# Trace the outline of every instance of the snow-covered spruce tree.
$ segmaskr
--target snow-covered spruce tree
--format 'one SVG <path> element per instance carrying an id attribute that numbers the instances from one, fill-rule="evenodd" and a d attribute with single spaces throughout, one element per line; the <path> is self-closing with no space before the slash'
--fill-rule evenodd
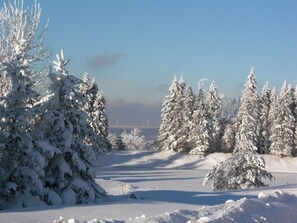
<path id="1" fill-rule="evenodd" d="M 158 138 L 159 148 L 161 150 L 176 151 L 180 151 L 183 140 L 182 130 L 183 120 L 183 116 L 181 115 L 183 107 L 182 106 L 182 93 L 185 86 L 182 80 L 178 81 L 175 76 L 169 89 L 169 95 L 165 96 L 163 104 L 162 112 L 161 117 L 161 121 Z"/>
<path id="2" fill-rule="evenodd" d="M 188 87 L 182 77 L 181 77 L 179 81 L 179 89 L 175 113 L 175 123 L 178 123 L 179 128 L 176 129 L 175 139 L 176 139 L 175 143 L 173 145 L 175 149 L 174 150 L 174 151 L 181 152 L 187 152 L 190 150 L 189 137 L 189 122 L 191 122 L 191 116 L 190 118 L 191 108 L 191 103 L 193 103 L 194 97 L 193 92 L 191 92 L 191 88 Z"/>
<path id="3" fill-rule="evenodd" d="M 213 167 L 213 169 L 209 171 L 205 178 L 204 183 L 205 185 L 209 180 L 213 180 L 212 189 L 217 190 L 243 189 L 266 186 L 262 181 L 262 178 L 267 178 L 274 181 L 274 177 L 270 173 L 265 170 L 265 164 L 264 159 L 257 154 L 257 143 L 256 139 L 257 133 L 257 126 L 255 122 L 258 114 L 257 107 L 258 100 L 257 99 L 257 93 L 256 82 L 254 78 L 253 70 L 251 70 L 244 88 L 242 96 L 238 115 L 240 119 L 237 119 L 239 128 L 236 137 L 235 150 L 230 158 Z M 250 126 L 252 122 L 256 126 Z"/>
<path id="4" fill-rule="evenodd" d="M 94 150 L 97 155 L 101 154 L 103 152 L 107 151 L 108 143 L 107 136 L 108 126 L 108 122 L 107 117 L 105 113 L 105 99 L 102 92 L 98 89 L 98 85 L 95 82 L 95 80 L 90 80 L 89 76 L 86 72 L 83 78 L 83 81 L 80 86 L 81 93 L 86 97 L 86 102 L 84 99 L 84 104 L 81 105 L 83 109 L 89 116 L 87 122 L 92 128 L 94 133 L 91 138 L 87 139 L 89 144 Z"/>
<path id="5" fill-rule="evenodd" d="M 47 53 L 47 49 L 44 45 L 45 31 L 41 31 L 38 36 L 39 29 L 41 8 L 37 3 L 30 8 L 24 8 L 23 1 L 16 1 L 12 4 L 4 5 L 0 12 L 0 78 L 1 84 L 0 141 L 0 209 L 5 208 L 29 206 L 42 200 L 44 195 L 43 181 L 45 176 L 44 167 L 47 161 L 46 152 L 41 148 L 36 147 L 34 139 L 34 127 L 32 123 L 36 113 L 34 105 L 38 95 L 33 89 L 34 85 L 34 78 L 39 74 L 36 70 L 36 64 L 45 59 Z"/>
<path id="6" fill-rule="evenodd" d="M 54 154 L 48 163 L 45 169 L 46 173 L 45 181 L 45 185 L 48 190 L 47 196 L 45 198 L 46 202 L 52 204 L 61 203 L 65 204 L 86 203 L 94 202 L 96 199 L 101 197 L 104 192 L 102 188 L 95 183 L 92 162 L 96 159 L 92 147 L 84 140 L 92 135 L 92 129 L 87 122 L 88 115 L 82 110 L 80 106 L 85 98 L 79 90 L 81 81 L 70 74 L 65 68 L 68 62 L 64 57 L 62 50 L 61 56 L 57 55 L 57 61 L 54 61 L 56 72 L 48 72 L 52 83 L 51 88 L 52 96 L 45 99 L 43 103 L 47 105 L 47 109 L 43 114 L 41 118 L 42 121 L 39 129 L 42 134 L 39 146 L 46 148 L 50 147 L 49 152 Z"/>
<path id="7" fill-rule="evenodd" d="M 209 126 L 210 130 L 209 132 L 210 136 L 210 150 L 213 152 L 217 152 L 221 150 L 222 131 L 222 127 L 221 125 L 219 116 L 221 107 L 221 100 L 218 94 L 217 89 L 215 82 L 212 82 L 209 89 L 208 95 L 206 101 L 208 113 Z"/>
<path id="8" fill-rule="evenodd" d="M 270 140 L 269 142 L 270 132 L 270 127 L 271 127 L 269 119 L 269 115 L 271 103 L 271 91 L 269 87 L 268 82 L 263 86 L 262 93 L 260 100 L 260 128 L 259 141 L 259 145 L 258 152 L 261 154 L 269 154 Z"/>
<path id="9" fill-rule="evenodd" d="M 279 105 L 273 104 L 273 110 L 271 114 L 276 116 L 271 129 L 271 134 L 270 139 L 271 143 L 270 150 L 270 154 L 275 155 L 282 157 L 287 156 L 293 156 L 294 144 L 295 118 L 294 115 L 294 99 L 292 87 L 285 81 L 281 90 L 280 96 L 276 103 Z"/>
<path id="10" fill-rule="evenodd" d="M 269 132 L 269 143 L 268 154 L 270 154 L 271 140 L 272 127 L 273 127 L 277 118 L 279 107 L 279 98 L 277 94 L 276 89 L 274 86 L 271 92 L 270 101 L 271 101 L 269 113 L 268 118 L 268 122 L 270 123 Z"/>
<path id="11" fill-rule="evenodd" d="M 171 137 L 171 133 L 173 132 L 173 127 L 171 123 L 173 119 L 174 111 L 174 103 L 173 103 L 176 99 L 177 98 L 178 86 L 178 82 L 175 77 L 171 84 L 169 88 L 169 94 L 165 96 L 162 106 L 161 115 L 161 121 L 158 136 L 158 141 L 159 149 L 162 150 L 170 150 L 169 146 Z"/>
<path id="12" fill-rule="evenodd" d="M 258 142 L 260 117 L 259 108 L 259 98 L 257 92 L 257 85 L 252 67 L 250 74 L 248 75 L 248 79 L 244 86 L 240 100 L 240 104 L 238 112 L 235 123 L 236 129 L 236 138 L 235 147 L 242 143 L 241 137 L 248 138 L 252 143 L 255 148 L 257 148 Z"/>
<path id="13" fill-rule="evenodd" d="M 198 93 L 195 104 L 195 109 L 193 113 L 193 117 L 191 127 L 191 131 L 190 129 L 191 135 L 190 140 L 193 146 L 190 152 L 189 153 L 193 155 L 206 156 L 206 155 L 209 151 L 209 129 L 208 116 L 207 109 L 205 103 L 205 92 L 203 86 L 203 82 L 201 81 L 200 80 Z"/>
<path id="14" fill-rule="evenodd" d="M 175 151 L 180 152 L 188 152 L 191 150 L 190 135 L 190 126 L 192 121 L 195 98 L 195 96 L 192 90 L 191 86 L 187 86 L 182 77 L 179 81 L 178 103 L 176 107 L 176 119 L 180 126 L 177 130 L 176 135 L 176 145 L 175 143 L 176 148 Z"/>
<path id="15" fill-rule="evenodd" d="M 268 186 L 262 182 L 262 178 L 266 178 L 272 181 L 275 181 L 275 178 L 269 172 L 265 170 L 265 164 L 264 159 L 259 156 L 256 152 L 255 148 L 252 141 L 242 136 L 242 144 L 237 145 L 240 146 L 235 150 L 230 158 L 213 167 L 207 174 L 204 180 L 204 186 L 209 180 L 213 180 L 212 187 L 213 191 L 222 190 L 226 190 L 245 189 L 259 187 Z"/>
<path id="16" fill-rule="evenodd" d="M 182 150 L 180 151 L 188 152 L 191 150 L 193 145 L 191 143 L 191 126 L 193 118 L 193 114 L 195 101 L 195 96 L 191 86 L 187 86 L 185 90 L 183 99 L 182 103 L 183 105 L 183 109 L 181 114 L 183 119 L 182 129 L 181 131 L 183 139 L 183 142 L 181 148 Z"/>

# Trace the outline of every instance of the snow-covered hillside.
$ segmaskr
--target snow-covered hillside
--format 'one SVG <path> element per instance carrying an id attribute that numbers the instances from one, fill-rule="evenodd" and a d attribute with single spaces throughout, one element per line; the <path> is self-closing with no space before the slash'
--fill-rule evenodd
<path id="1" fill-rule="evenodd" d="M 202 186 L 203 180 L 208 170 L 216 163 L 226 159 L 230 155 L 221 153 L 212 154 L 201 160 L 195 156 L 172 153 L 148 152 L 144 151 L 134 152 L 112 152 L 101 156 L 96 165 L 95 169 L 98 183 L 108 192 L 108 196 L 104 198 L 97 204 L 82 206 L 83 205 L 67 206 L 41 207 L 8 210 L 0 212 L 0 222 L 11 223 L 46 223 L 59 222 L 59 217 L 63 216 L 65 222 L 86 222 L 165 222 L 242 222 L 279 222 L 279 218 L 283 222 L 297 222 L 297 202 L 297 180 L 297 158 L 277 158 L 273 156 L 264 156 L 268 170 L 278 179 L 270 187 L 245 190 L 214 192 L 210 191 L 211 185 Z"/>

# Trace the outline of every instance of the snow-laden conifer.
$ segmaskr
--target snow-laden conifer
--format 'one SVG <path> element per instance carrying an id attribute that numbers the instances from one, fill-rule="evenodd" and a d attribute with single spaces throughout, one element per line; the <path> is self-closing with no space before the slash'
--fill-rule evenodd
<path id="1" fill-rule="evenodd" d="M 285 81 L 281 90 L 280 96 L 276 103 L 271 109 L 273 109 L 271 115 L 273 115 L 275 119 L 272 126 L 270 139 L 271 143 L 270 150 L 270 154 L 276 155 L 281 157 L 286 156 L 293 156 L 294 144 L 295 119 L 294 114 L 294 99 L 292 87 Z"/>
<path id="2" fill-rule="evenodd" d="M 259 98 L 257 92 L 257 86 L 253 70 L 253 67 L 244 86 L 240 100 L 240 104 L 235 124 L 236 138 L 235 147 L 239 147 L 238 145 L 242 143 L 246 138 L 251 141 L 253 146 L 255 150 L 257 150 L 259 131 Z"/>
<path id="3" fill-rule="evenodd" d="M 184 85 L 181 89 L 181 106 L 182 108 L 180 113 L 179 116 L 181 116 L 182 121 L 180 130 L 179 143 L 179 151 L 185 152 L 189 152 L 190 151 L 192 147 L 190 139 L 191 135 L 191 127 L 190 127 L 192 123 L 194 106 L 195 100 L 195 96 L 191 87 L 192 86 L 186 86 L 184 89 Z"/>
<path id="4" fill-rule="evenodd" d="M 239 144 L 238 147 L 231 157 L 217 165 L 214 166 L 207 174 L 204 180 L 204 186 L 208 181 L 213 180 L 212 187 L 213 191 L 222 190 L 247 189 L 251 188 L 267 186 L 262 180 L 262 178 L 266 178 L 272 181 L 275 181 L 275 179 L 265 168 L 265 162 L 263 158 L 258 155 L 254 149 L 253 141 L 246 139 L 243 135 L 242 140 L 242 144 Z"/>
<path id="5" fill-rule="evenodd" d="M 63 204 L 88 203 L 93 202 L 104 193 L 101 187 L 94 182 L 94 174 L 92 168 L 92 162 L 94 161 L 95 155 L 91 146 L 87 144 L 85 140 L 91 133 L 92 129 L 87 122 L 88 115 L 82 110 L 80 106 L 85 98 L 79 90 L 80 80 L 70 74 L 65 68 L 69 60 L 64 59 L 63 51 L 61 51 L 61 55 L 57 55 L 57 59 L 54 63 L 56 72 L 50 72 L 50 78 L 52 82 L 51 89 L 53 95 L 43 102 L 47 105 L 47 110 L 42 117 L 42 124 L 39 131 L 43 132 L 43 143 L 39 146 L 44 147 L 51 146 L 51 152 L 55 153 L 46 166 L 46 173 L 45 184 L 49 192 L 46 198 L 49 203 L 58 196 Z"/>
<path id="6" fill-rule="evenodd" d="M 272 132 L 272 128 L 274 125 L 277 118 L 279 107 L 279 98 L 277 94 L 276 88 L 274 86 L 271 92 L 270 101 L 271 101 L 269 113 L 268 118 L 268 122 L 270 123 L 269 132 L 269 145 L 268 154 L 270 154 L 270 148 L 272 140 L 271 136 Z"/>
<path id="7" fill-rule="evenodd" d="M 24 0 L 15 0 L 14 4 L 10 3 L 6 4 L 5 2 L 1 10 L 0 15 L 0 27 L 1 31 L 0 44 L 1 42 L 0 54 L 1 62 L 6 64 L 8 66 L 16 66 L 17 64 L 21 64 L 29 66 L 37 62 L 41 62 L 45 60 L 48 56 L 48 50 L 45 46 L 45 41 L 46 28 L 40 31 L 39 30 L 41 19 L 41 9 L 40 5 L 36 2 L 32 7 L 24 8 Z"/>
<path id="8" fill-rule="evenodd" d="M 192 148 L 190 152 L 189 153 L 193 155 L 206 156 L 206 155 L 209 151 L 209 142 L 210 138 L 209 133 L 209 129 L 208 116 L 207 109 L 205 103 L 205 93 L 202 80 L 201 82 L 200 80 L 198 94 L 196 98 L 195 104 L 195 108 L 193 113 L 193 117 L 191 125 L 191 135 L 190 140 L 192 144 Z"/>
<path id="9" fill-rule="evenodd" d="M 187 86 L 181 75 L 180 81 L 179 79 L 178 84 L 178 91 L 177 98 L 175 106 L 175 111 L 174 122 L 177 128 L 176 129 L 174 135 L 175 142 L 172 145 L 172 149 L 177 152 L 179 152 L 188 151 L 189 147 L 188 143 L 187 128 L 187 122 L 188 122 L 190 117 L 189 117 L 187 113 L 190 108 L 186 108 L 186 106 L 189 106 L 191 102 L 187 101 L 186 94 Z"/>
<path id="10" fill-rule="evenodd" d="M 262 178 L 267 178 L 271 180 L 274 180 L 273 176 L 265 170 L 265 164 L 264 159 L 257 154 L 257 142 L 256 140 L 258 128 L 256 123 L 258 115 L 258 106 L 256 82 L 254 78 L 253 70 L 251 70 L 244 88 L 240 103 L 239 112 L 237 116 L 238 130 L 236 134 L 236 141 L 235 148 L 231 157 L 228 159 L 213 167 L 213 169 L 209 171 L 205 178 L 204 184 L 213 179 L 212 190 L 218 190 L 243 189 L 266 186 L 262 181 Z"/>
<path id="11" fill-rule="evenodd" d="M 219 116 L 221 107 L 221 100 L 218 94 L 217 89 L 215 82 L 212 82 L 209 88 L 208 97 L 207 95 L 206 104 L 207 104 L 209 125 L 210 131 L 209 130 L 210 138 L 210 150 L 214 152 L 216 152 L 220 151 L 221 147 L 222 129 Z"/>
<path id="12" fill-rule="evenodd" d="M 271 123 L 270 125 L 269 117 L 271 102 L 271 91 L 269 87 L 268 82 L 263 86 L 262 93 L 260 100 L 260 128 L 259 141 L 259 145 L 258 152 L 261 154 L 267 154 L 269 153 L 270 141 L 269 142 Z"/>
<path id="13" fill-rule="evenodd" d="M 44 167 L 47 162 L 46 151 L 37 147 L 34 138 L 34 122 L 36 111 L 34 105 L 37 99 L 38 94 L 34 89 L 34 79 L 38 74 L 35 64 L 45 58 L 47 50 L 44 46 L 44 31 L 38 32 L 41 9 L 37 3 L 32 7 L 25 9 L 23 6 L 23 1 L 16 1 L 12 4 L 4 5 L 0 12 L 0 87 L 1 85 L 0 127 L 0 209 L 14 206 L 19 207 L 27 206 L 31 200 L 43 200 L 45 188 L 44 190 L 43 182 L 45 175 Z"/>
<path id="14" fill-rule="evenodd" d="M 178 81 L 175 76 L 169 89 L 169 94 L 164 99 L 162 110 L 161 119 L 161 123 L 158 137 L 159 147 L 161 150 L 178 151 L 182 148 L 181 147 L 183 139 L 181 133 L 182 133 L 183 117 L 181 114 L 182 108 L 183 110 L 182 103 L 182 93 L 185 86 L 183 80 Z"/>
<path id="15" fill-rule="evenodd" d="M 105 151 L 107 151 L 108 143 L 107 137 L 108 123 L 107 117 L 105 113 L 105 99 L 102 92 L 98 89 L 98 85 L 94 82 L 96 81 L 90 79 L 88 74 L 86 73 L 83 78 L 83 81 L 80 86 L 81 93 L 87 98 L 82 102 L 85 102 L 81 105 L 82 109 L 89 115 L 87 122 L 93 129 L 93 134 L 89 136 L 88 143 L 94 150 L 97 155 Z"/>
<path id="16" fill-rule="evenodd" d="M 169 94 L 165 96 L 162 107 L 161 114 L 161 122 L 159 130 L 158 138 L 158 142 L 160 150 L 169 150 L 169 141 L 171 136 L 172 128 L 171 122 L 173 118 L 174 112 L 174 105 L 173 103 L 176 97 L 177 93 L 177 89 L 178 83 L 175 77 L 169 88 Z"/>
<path id="17" fill-rule="evenodd" d="M 278 109 L 279 105 L 278 96 L 276 90 L 276 89 L 274 86 L 271 92 L 270 101 L 271 101 L 269 113 L 268 120 L 271 126 L 270 127 L 270 135 L 271 133 L 271 129 L 274 124 L 275 121 L 277 117 Z"/>

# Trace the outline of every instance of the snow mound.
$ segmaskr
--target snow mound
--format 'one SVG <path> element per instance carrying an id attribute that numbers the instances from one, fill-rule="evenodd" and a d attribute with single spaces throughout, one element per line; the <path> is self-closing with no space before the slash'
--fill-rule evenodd
<path id="1" fill-rule="evenodd" d="M 111 180 L 107 178 L 104 179 L 97 179 L 96 182 L 102 187 L 103 187 L 107 194 L 113 196 L 125 195 L 130 194 L 133 192 L 136 187 L 132 184 L 126 183 L 124 182 Z"/>
<path id="2" fill-rule="evenodd" d="M 235 201 L 229 201 L 224 204 L 206 207 L 204 207 L 198 210 L 179 210 L 169 213 L 167 212 L 159 216 L 149 217 L 143 215 L 126 221 L 122 220 L 104 219 L 101 220 L 95 219 L 88 221 L 83 221 L 89 223 L 159 223 L 163 222 L 172 223 L 217 223 L 240 222 L 261 222 L 280 223 L 278 222 L 287 223 L 295 223 L 297 220 L 297 196 L 292 194 L 285 193 L 281 191 L 275 191 L 271 193 L 260 192 L 257 199 L 249 199 L 245 198 Z M 73 222 L 78 223 L 80 222 L 70 218 L 67 222 L 61 217 L 53 223 L 68 223 Z M 59 219 L 63 219 L 65 221 L 59 221 Z"/>

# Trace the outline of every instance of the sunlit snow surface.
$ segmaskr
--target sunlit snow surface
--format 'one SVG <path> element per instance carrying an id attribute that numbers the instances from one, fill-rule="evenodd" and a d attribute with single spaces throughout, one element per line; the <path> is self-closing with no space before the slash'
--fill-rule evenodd
<path id="1" fill-rule="evenodd" d="M 213 222 L 297 222 L 297 197 L 293 194 L 297 194 L 297 158 L 285 158 L 281 159 L 271 156 L 264 156 L 268 171 L 272 172 L 277 180 L 271 187 L 247 190 L 212 192 L 210 183 L 202 187 L 203 179 L 209 169 L 216 163 L 225 160 L 229 155 L 220 153 L 209 155 L 205 160 L 194 156 L 170 153 L 150 152 L 140 151 L 142 152 L 113 152 L 102 156 L 96 165 L 98 183 L 107 191 L 108 195 L 100 203 L 84 206 L 71 206 L 40 207 L 0 211 L 0 222 L 13 223 L 51 223 L 55 221 L 61 223 L 81 223 L 86 222 L 90 223 L 127 222 L 174 222 L 178 223 Z"/>

